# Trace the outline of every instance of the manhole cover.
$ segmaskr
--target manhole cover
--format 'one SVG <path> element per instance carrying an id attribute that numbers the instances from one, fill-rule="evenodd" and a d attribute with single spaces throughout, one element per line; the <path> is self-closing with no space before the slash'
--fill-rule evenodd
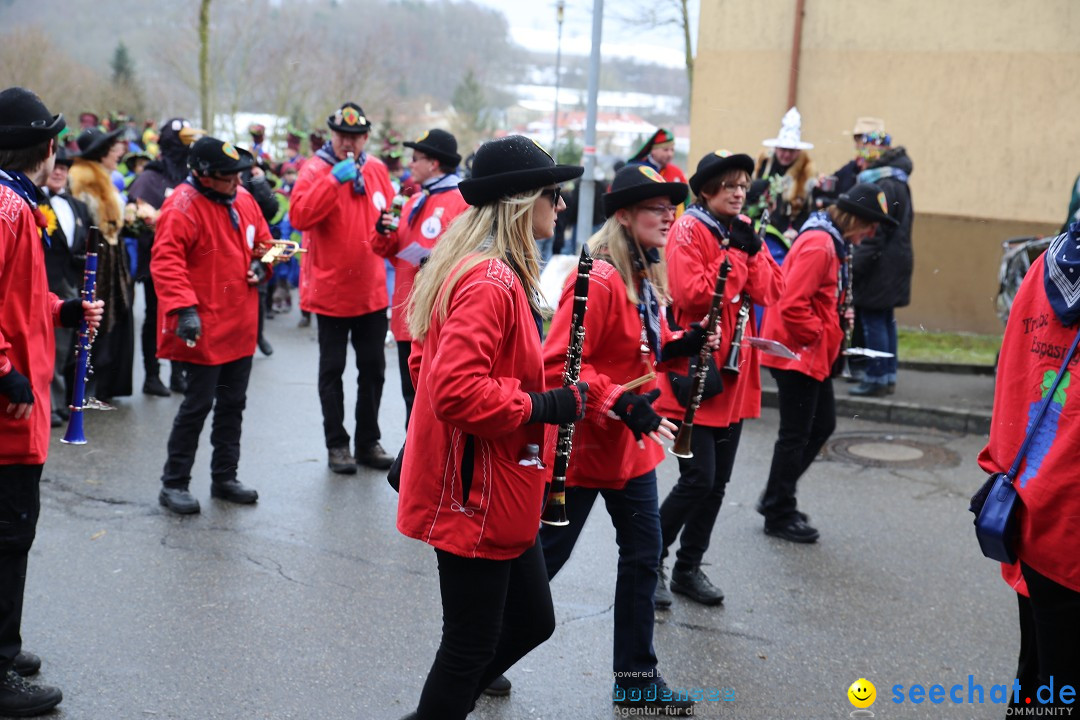
<path id="1" fill-rule="evenodd" d="M 943 436 L 901 433 L 870 434 L 860 433 L 835 434 L 827 445 L 824 454 L 826 459 L 857 464 L 868 467 L 913 468 L 950 467 L 960 464 L 959 455 L 943 446 L 950 438 Z"/>

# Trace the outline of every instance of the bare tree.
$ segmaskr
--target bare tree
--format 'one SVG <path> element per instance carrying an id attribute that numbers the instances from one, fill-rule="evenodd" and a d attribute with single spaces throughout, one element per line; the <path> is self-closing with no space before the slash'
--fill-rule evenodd
<path id="1" fill-rule="evenodd" d="M 623 24 L 633 27 L 641 27 L 669 31 L 674 30 L 680 33 L 683 44 L 688 84 L 692 92 L 694 66 L 693 35 L 691 12 L 696 0 L 652 0 L 648 2 L 621 3 L 614 17 Z"/>

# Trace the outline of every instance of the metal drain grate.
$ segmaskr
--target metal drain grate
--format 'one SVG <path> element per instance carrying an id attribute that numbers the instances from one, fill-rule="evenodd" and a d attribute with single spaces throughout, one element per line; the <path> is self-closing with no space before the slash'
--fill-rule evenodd
<path id="1" fill-rule="evenodd" d="M 867 467 L 912 468 L 954 467 L 960 465 L 960 456 L 943 445 L 951 439 L 947 436 L 907 433 L 886 433 L 878 434 L 856 433 L 840 433 L 834 435 L 826 445 L 823 459 L 857 464 Z"/>

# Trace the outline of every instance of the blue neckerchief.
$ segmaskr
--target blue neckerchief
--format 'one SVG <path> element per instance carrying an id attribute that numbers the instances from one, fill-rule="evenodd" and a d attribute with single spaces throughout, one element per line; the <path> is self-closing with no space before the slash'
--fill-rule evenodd
<path id="1" fill-rule="evenodd" d="M 640 301 L 638 305 L 638 311 L 645 329 L 647 340 L 654 357 L 659 360 L 661 355 L 660 340 L 661 335 L 660 324 L 660 307 L 656 293 L 647 275 L 643 271 L 641 279 Z M 660 261 L 659 251 L 655 247 L 644 251 L 644 261 L 646 265 L 654 265 Z"/>
<path id="2" fill-rule="evenodd" d="M 904 183 L 908 182 L 909 176 L 903 169 L 887 166 L 864 170 L 857 175 L 857 183 L 873 183 L 884 178 L 892 178 Z"/>
<path id="3" fill-rule="evenodd" d="M 236 195 L 229 196 L 212 190 L 202 185 L 195 180 L 193 176 L 189 175 L 184 182 L 194 188 L 202 195 L 213 202 L 225 206 L 228 212 L 231 223 L 235 230 L 240 230 L 239 216 L 233 205 Z"/>
<path id="4" fill-rule="evenodd" d="M 850 292 L 851 280 L 847 271 L 847 265 L 844 261 L 850 249 L 849 244 L 833 223 L 832 219 L 824 209 L 811 213 L 807 220 L 799 230 L 799 235 L 811 230 L 820 230 L 826 232 L 832 238 L 839 261 L 838 291 L 842 294 Z"/>
<path id="5" fill-rule="evenodd" d="M 450 173 L 439 177 L 422 186 L 422 195 L 410 211 L 407 223 L 411 226 L 430 195 L 434 195 L 456 189 L 460 181 L 459 176 L 454 173 Z"/>
<path id="6" fill-rule="evenodd" d="M 707 227 L 721 244 L 729 238 L 729 231 L 715 216 L 699 203 L 695 203 L 686 209 L 685 214 L 689 215 L 699 221 Z"/>
<path id="7" fill-rule="evenodd" d="M 1065 327 L 1075 325 L 1080 319 L 1080 222 L 1074 222 L 1069 226 L 1068 231 L 1058 236 L 1044 253 L 1044 289 L 1056 316 Z"/>
<path id="8" fill-rule="evenodd" d="M 361 152 L 360 156 L 356 159 L 357 169 L 357 174 L 353 181 L 353 193 L 359 195 L 366 195 L 365 182 L 362 171 L 367 159 L 367 152 Z M 338 158 L 334 152 L 330 141 L 327 141 L 318 151 L 314 154 L 333 166 L 339 162 L 344 158 Z"/>
<path id="9" fill-rule="evenodd" d="M 38 206 L 37 199 L 38 188 L 33 183 L 24 173 L 16 171 L 5 171 L 0 168 L 0 184 L 8 187 L 21 197 L 28 204 L 32 211 L 37 211 Z M 51 247 L 51 242 L 45 228 L 41 228 L 42 239 L 46 247 Z"/>

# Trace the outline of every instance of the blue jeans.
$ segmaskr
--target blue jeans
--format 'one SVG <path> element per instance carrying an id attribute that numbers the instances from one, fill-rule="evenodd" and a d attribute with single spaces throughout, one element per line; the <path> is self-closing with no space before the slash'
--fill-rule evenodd
<path id="1" fill-rule="evenodd" d="M 895 384 L 897 376 L 897 331 L 893 309 L 882 310 L 863 308 L 858 308 L 863 329 L 865 346 L 869 349 L 892 353 L 892 358 L 872 358 L 868 360 L 865 375 L 865 382 L 873 384 Z"/>
<path id="2" fill-rule="evenodd" d="M 621 686 L 651 686 L 659 676 L 656 670 L 657 660 L 653 646 L 654 610 L 653 598 L 657 584 L 661 543 L 656 474 L 654 470 L 632 479 L 620 490 L 571 487 L 567 489 L 566 508 L 569 525 L 565 527 L 542 526 L 540 533 L 549 579 L 554 577 L 569 558 L 597 496 L 602 495 L 615 530 L 619 554 L 614 607 L 614 635 L 613 668 Z"/>

